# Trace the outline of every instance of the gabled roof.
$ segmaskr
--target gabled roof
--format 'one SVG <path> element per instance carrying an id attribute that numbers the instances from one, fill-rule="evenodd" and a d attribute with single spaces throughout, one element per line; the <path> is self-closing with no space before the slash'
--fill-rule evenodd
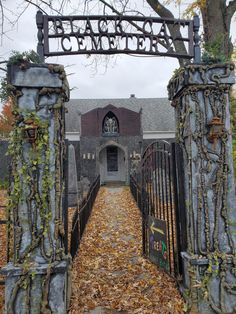
<path id="1" fill-rule="evenodd" d="M 174 110 L 171 106 L 169 100 L 166 98 L 143 98 L 129 97 L 131 98 L 109 99 L 71 99 L 66 105 L 68 112 L 66 115 L 66 132 L 80 132 L 80 115 L 85 113 L 96 108 L 103 108 L 109 105 L 114 106 L 118 108 L 121 107 L 137 112 L 142 111 L 142 125 L 143 131 L 175 131 Z"/>

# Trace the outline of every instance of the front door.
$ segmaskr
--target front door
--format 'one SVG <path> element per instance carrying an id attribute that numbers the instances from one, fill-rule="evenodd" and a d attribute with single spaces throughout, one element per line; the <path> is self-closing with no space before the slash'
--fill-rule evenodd
<path id="1" fill-rule="evenodd" d="M 125 176 L 126 171 L 125 160 L 124 152 L 119 147 L 110 145 L 106 147 L 101 151 L 100 156 L 100 169 L 101 181 L 102 183 L 116 181 L 120 181 L 124 182 L 126 181 Z"/>
<path id="2" fill-rule="evenodd" d="M 118 148 L 115 146 L 111 146 L 107 147 L 107 174 L 111 176 L 117 176 L 118 168 Z"/>

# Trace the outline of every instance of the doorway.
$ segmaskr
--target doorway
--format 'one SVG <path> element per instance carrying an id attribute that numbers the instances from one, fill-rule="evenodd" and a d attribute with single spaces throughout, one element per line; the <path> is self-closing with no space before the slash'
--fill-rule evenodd
<path id="1" fill-rule="evenodd" d="M 101 183 L 112 182 L 126 182 L 126 160 L 124 151 L 119 147 L 114 145 L 110 145 L 105 147 L 100 151 L 99 158 L 99 165 L 100 171 Z"/>

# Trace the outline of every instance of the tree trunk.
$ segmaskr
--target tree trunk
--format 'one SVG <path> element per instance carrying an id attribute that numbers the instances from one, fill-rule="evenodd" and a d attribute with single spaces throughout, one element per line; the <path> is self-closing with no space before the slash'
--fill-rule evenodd
<path id="1" fill-rule="evenodd" d="M 227 6 L 226 4 L 226 0 L 198 0 L 197 3 L 201 11 L 202 16 L 204 33 L 203 36 L 204 42 L 207 47 L 212 47 L 211 50 L 215 50 L 215 57 L 219 56 L 219 54 L 227 59 L 231 57 L 233 50 L 233 46 L 230 35 L 230 26 L 233 15 L 236 10 L 236 0 L 231 0 Z M 158 15 L 163 18 L 168 17 L 173 17 L 173 14 L 167 9 L 165 5 L 161 4 L 159 0 L 146 0 L 147 2 Z M 183 45 L 179 46 L 176 46 L 176 51 L 182 52 L 184 49 Z M 171 34 L 175 34 L 179 31 L 176 29 L 169 29 Z"/>
<path id="2" fill-rule="evenodd" d="M 158 15 L 162 18 L 174 18 L 174 17 L 173 13 L 169 10 L 157 0 L 146 0 L 147 2 Z M 180 27 L 177 25 L 168 25 L 169 33 L 170 31 L 171 36 L 176 37 L 181 37 Z M 174 45 L 176 52 L 186 54 L 186 48 L 183 42 L 177 41 L 173 43 L 175 44 Z M 190 63 L 188 59 L 178 58 L 178 59 L 180 66 L 184 66 L 186 63 Z"/>
<path id="3" fill-rule="evenodd" d="M 219 54 L 219 52 L 227 58 L 231 57 L 233 50 L 233 46 L 231 41 L 230 32 L 230 24 L 232 16 L 231 15 L 232 13 L 227 6 L 225 0 L 207 0 L 205 6 L 201 7 L 201 11 L 203 20 L 204 36 L 203 34 L 204 40 L 208 47 L 218 46 L 220 48 L 215 52 Z"/>

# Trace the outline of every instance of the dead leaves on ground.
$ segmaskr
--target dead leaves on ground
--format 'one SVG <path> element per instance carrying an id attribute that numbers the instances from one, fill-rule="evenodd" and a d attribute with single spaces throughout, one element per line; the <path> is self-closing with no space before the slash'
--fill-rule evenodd
<path id="1" fill-rule="evenodd" d="M 175 286 L 174 282 L 168 275 L 163 272 L 158 270 L 155 266 L 141 256 L 141 218 L 138 210 L 129 192 L 128 188 L 121 188 L 113 189 L 101 188 L 98 195 L 90 220 L 81 243 L 79 255 L 74 261 L 73 270 L 73 292 L 70 313 L 75 314 L 85 313 L 90 310 L 98 306 L 112 310 L 121 311 L 134 314 L 154 314 L 183 313 L 183 302 Z M 4 225 L 0 225 L 0 236 L 1 246 L 0 267 L 6 264 L 6 234 Z M 0 311 L 2 311 L 4 302 L 4 286 L 0 286 Z M 6 205 L 6 193 L 0 190 L 0 205 Z M 0 207 L 0 219 L 5 219 L 5 209 Z M 70 209 L 69 217 L 70 219 L 74 210 Z"/>
<path id="2" fill-rule="evenodd" d="M 0 224 L 0 247 L 1 251 L 0 258 L 0 268 L 7 264 L 7 244 L 6 225 L 4 224 Z M 0 190 L 0 220 L 6 220 L 5 205 L 6 207 L 7 200 L 6 195 L 6 191 L 2 190 Z M 0 312 L 2 313 L 4 306 L 4 286 L 0 285 Z M 0 280 L 4 279 L 2 278 L 4 277 L 0 276 Z"/>
<path id="3" fill-rule="evenodd" d="M 73 293 L 71 303 L 70 314 L 76 314 L 85 313 L 94 308 L 100 306 L 111 310 L 122 311 L 133 314 L 138 313 L 142 314 L 149 313 L 163 314 L 172 313 L 183 313 L 183 302 L 173 280 L 166 274 L 141 256 L 141 219 L 138 208 L 132 198 L 128 188 L 101 188 L 95 203 L 92 214 L 81 243 L 79 253 L 73 264 Z"/>

